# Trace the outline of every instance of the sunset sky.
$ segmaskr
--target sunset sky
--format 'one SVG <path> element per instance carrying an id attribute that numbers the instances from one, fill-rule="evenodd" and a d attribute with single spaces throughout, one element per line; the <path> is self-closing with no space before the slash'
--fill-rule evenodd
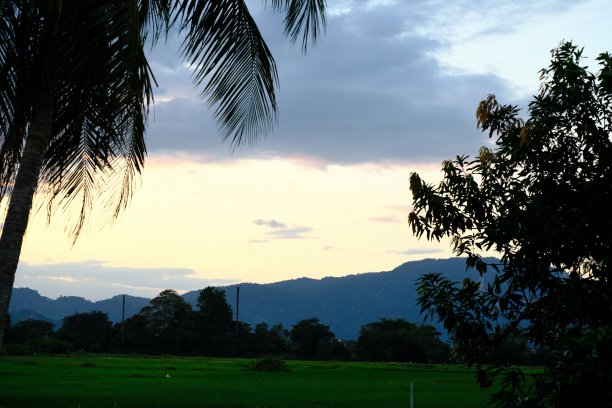
<path id="1" fill-rule="evenodd" d="M 274 132 L 256 145 L 232 152 L 221 140 L 215 124 L 178 53 L 179 39 L 173 37 L 150 53 L 150 62 L 159 84 L 147 134 L 148 156 L 142 179 L 127 210 L 111 225 L 101 225 L 97 216 L 73 247 L 61 217 L 46 225 L 45 211 L 37 211 L 30 223 L 14 285 L 31 287 L 46 296 L 73 295 L 96 300 L 123 293 L 153 297 L 162 289 L 193 290 L 206 286 L 243 282 L 265 283 L 301 277 L 317 278 L 389 270 L 408 260 L 451 256 L 448 244 L 413 239 L 406 220 L 411 202 L 407 179 L 414 170 L 431 183 L 439 178 L 441 161 L 463 153 L 473 155 L 489 140 L 476 129 L 475 108 L 480 100 L 492 93 L 502 102 L 525 106 L 538 89 L 538 71 L 550 62 L 550 50 L 566 39 L 585 48 L 586 64 L 594 68 L 596 55 L 612 49 L 612 9 L 606 0 L 458 1 L 329 0 L 327 35 L 305 56 L 282 35 L 282 16 L 254 1 L 247 1 L 276 59 L 280 75 L 279 120 Z"/>

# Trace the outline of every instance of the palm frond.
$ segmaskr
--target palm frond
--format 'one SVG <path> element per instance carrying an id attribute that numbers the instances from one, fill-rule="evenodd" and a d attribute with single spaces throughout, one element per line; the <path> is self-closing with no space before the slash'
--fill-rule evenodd
<path id="1" fill-rule="evenodd" d="M 10 2 L 3 1 L 0 6 L 0 201 L 9 196 L 14 182 L 31 116 L 31 107 L 33 103 L 32 90 L 35 85 L 34 70 L 37 65 L 35 48 L 39 45 L 37 33 L 40 33 L 40 14 L 35 6 L 26 1 L 16 1 Z"/>
<path id="2" fill-rule="evenodd" d="M 180 24 L 180 29 L 187 34 L 182 46 L 183 55 L 194 71 L 194 82 L 198 85 L 206 82 L 202 93 L 215 108 L 214 113 L 219 123 L 224 140 L 230 140 L 233 148 L 255 141 L 258 137 L 268 133 L 276 121 L 277 107 L 275 88 L 278 84 L 278 74 L 274 60 L 243 0 L 195 1 L 183 0 L 176 9 Z"/>
<path id="3" fill-rule="evenodd" d="M 80 0 L 78 4 L 78 24 L 66 22 L 62 27 L 72 27 L 66 32 L 61 53 L 63 59 L 56 97 L 57 106 L 53 132 L 43 171 L 44 183 L 49 199 L 47 209 L 49 218 L 58 209 L 75 218 L 70 233 L 76 240 L 96 200 L 105 197 L 104 205 L 113 220 L 127 204 L 131 196 L 136 178 L 142 168 L 146 152 L 144 138 L 148 107 L 152 99 L 152 85 L 154 79 L 144 54 L 142 31 L 144 23 L 139 20 L 140 13 L 136 1 L 114 0 L 105 2 Z"/>
<path id="4" fill-rule="evenodd" d="M 270 0 L 274 9 L 281 11 L 286 12 L 285 23 L 285 34 L 295 43 L 302 35 L 302 48 L 305 53 L 307 51 L 309 38 L 314 44 L 325 31 L 326 27 L 326 17 L 325 13 L 326 5 L 326 0 Z"/>

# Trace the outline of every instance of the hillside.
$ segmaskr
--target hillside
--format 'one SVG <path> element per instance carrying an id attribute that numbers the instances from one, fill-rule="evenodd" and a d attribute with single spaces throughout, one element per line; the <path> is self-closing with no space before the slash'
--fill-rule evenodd
<path id="1" fill-rule="evenodd" d="M 439 272 L 455 281 L 461 281 L 465 276 L 465 260 L 460 258 L 445 259 L 429 259 L 405 263 L 388 272 L 365 273 L 336 278 L 313 279 L 303 278 L 267 284 L 240 283 L 240 320 L 253 324 L 264 322 L 271 324 L 282 323 L 287 329 L 301 319 L 316 317 L 329 326 L 339 339 L 356 339 L 361 325 L 383 318 L 403 318 L 415 322 L 423 322 L 416 301 L 416 280 L 424 273 Z M 113 322 L 121 321 L 122 296 L 96 302 L 73 296 L 62 296 L 55 300 L 49 299 L 28 288 L 15 288 L 9 310 L 14 321 L 43 316 L 52 322 L 60 322 L 63 317 L 73 313 L 99 310 L 107 313 Z M 146 298 L 126 296 L 126 318 L 135 314 L 149 302 Z M 227 299 L 234 310 L 236 305 L 236 285 L 225 287 Z M 196 304 L 198 291 L 184 293 L 184 297 L 192 306 Z M 470 276 L 474 278 L 478 275 L 470 272 Z"/>

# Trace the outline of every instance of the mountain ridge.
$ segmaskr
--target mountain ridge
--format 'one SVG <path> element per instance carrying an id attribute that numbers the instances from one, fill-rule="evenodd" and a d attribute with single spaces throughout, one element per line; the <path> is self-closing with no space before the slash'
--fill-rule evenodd
<path id="1" fill-rule="evenodd" d="M 384 318 L 403 318 L 413 322 L 423 322 L 416 300 L 416 280 L 424 273 L 439 272 L 453 281 L 459 281 L 466 277 L 481 279 L 475 271 L 466 271 L 465 257 L 464 258 L 428 259 L 407 262 L 389 271 L 359 273 L 340 277 L 326 277 L 321 279 L 299 278 L 266 284 L 244 283 L 220 287 L 226 291 L 226 297 L 235 314 L 236 302 L 236 287 L 240 287 L 240 303 L 239 316 L 240 320 L 253 325 L 262 321 L 271 325 L 279 323 L 288 328 L 300 320 L 315 317 L 325 324 L 341 339 L 357 339 L 361 325 Z M 15 288 L 9 309 L 13 323 L 34 316 L 59 324 L 62 318 L 71 314 L 99 310 L 108 314 L 110 321 L 121 322 L 122 295 L 94 302 L 75 296 L 61 296 L 54 300 L 40 295 L 37 291 L 27 288 Z M 149 303 L 149 298 L 126 295 L 126 319 L 137 313 Z M 193 306 L 197 303 L 198 290 L 183 293 L 183 298 Z"/>

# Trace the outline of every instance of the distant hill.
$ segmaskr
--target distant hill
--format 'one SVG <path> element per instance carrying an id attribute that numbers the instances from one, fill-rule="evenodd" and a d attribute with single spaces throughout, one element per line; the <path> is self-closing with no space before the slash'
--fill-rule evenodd
<path id="1" fill-rule="evenodd" d="M 9 312 L 13 323 L 31 318 L 35 318 L 49 321 L 60 325 L 63 317 L 71 315 L 74 313 L 82 313 L 92 311 L 102 311 L 108 314 L 110 320 L 114 322 L 121 322 L 122 306 L 122 296 L 119 295 L 109 299 L 93 302 L 80 297 L 70 296 L 61 296 L 54 300 L 41 295 L 35 290 L 27 288 L 14 288 L 9 307 Z M 140 309 L 148 304 L 149 300 L 148 298 L 137 297 L 126 295 L 126 318 L 138 313 Z"/>
<path id="2" fill-rule="evenodd" d="M 359 274 L 342 277 L 329 277 L 318 280 L 303 278 L 268 284 L 258 284 L 246 283 L 224 287 L 227 299 L 234 310 L 236 305 L 236 286 L 240 286 L 239 320 L 252 324 L 263 322 L 270 324 L 282 323 L 287 329 L 300 320 L 316 316 L 341 339 L 357 339 L 361 325 L 383 318 L 403 318 L 415 322 L 423 322 L 416 301 L 416 280 L 425 273 L 438 272 L 457 282 L 466 277 L 465 258 L 446 259 L 429 259 L 404 263 L 391 271 Z M 62 296 L 54 301 L 29 288 L 15 288 L 9 310 L 14 323 L 32 315 L 59 323 L 63 317 L 74 313 L 98 310 L 107 313 L 113 322 L 121 321 L 121 295 L 94 303 L 83 298 Z M 126 318 L 139 312 L 141 308 L 148 304 L 149 299 L 138 297 L 126 296 Z M 198 290 L 184 294 L 184 298 L 193 305 L 197 303 Z M 481 279 L 471 270 L 468 275 L 474 279 Z"/>

